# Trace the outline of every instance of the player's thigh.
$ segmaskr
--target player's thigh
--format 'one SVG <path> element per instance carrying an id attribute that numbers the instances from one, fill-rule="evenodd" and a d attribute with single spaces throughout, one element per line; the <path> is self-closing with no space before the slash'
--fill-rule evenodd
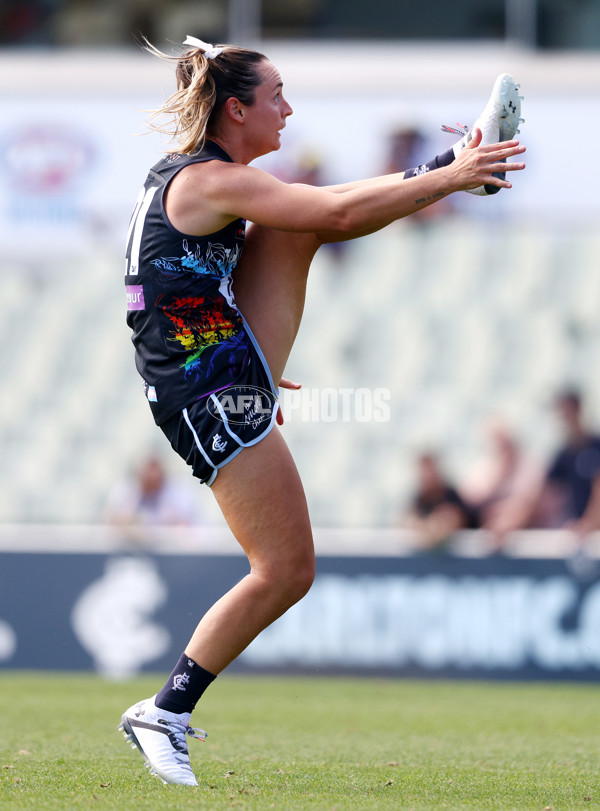
<path id="1" fill-rule="evenodd" d="M 276 385 L 282 374 L 297 333 L 303 311 L 308 273 L 312 259 L 320 244 L 315 234 L 298 234 L 276 231 L 253 224 L 248 229 L 242 258 L 234 273 L 234 292 L 237 304 L 255 335 L 267 360 Z"/>
<path id="2" fill-rule="evenodd" d="M 269 574 L 280 573 L 287 576 L 297 571 L 299 577 L 311 579 L 314 572 L 314 550 L 309 515 L 303 487 L 291 454 L 278 428 L 274 427 L 268 435 L 255 445 L 244 449 L 230 462 L 221 469 L 211 489 L 230 528 L 247 555 L 254 572 Z"/>

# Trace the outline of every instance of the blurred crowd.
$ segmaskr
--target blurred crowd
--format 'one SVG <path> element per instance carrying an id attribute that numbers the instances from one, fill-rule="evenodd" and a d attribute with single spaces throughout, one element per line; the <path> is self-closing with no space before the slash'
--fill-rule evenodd
<path id="1" fill-rule="evenodd" d="M 488 431 L 488 452 L 462 482 L 452 481 L 439 454 L 429 451 L 421 453 L 416 460 L 416 487 L 408 512 L 401 517 L 401 525 L 415 531 L 420 547 L 425 550 L 444 550 L 456 531 L 470 529 L 488 530 L 497 551 L 501 551 L 508 534 L 521 529 L 567 529 L 583 544 L 590 533 L 600 530 L 600 437 L 587 424 L 582 394 L 573 390 L 565 390 L 557 395 L 553 405 L 561 427 L 562 441 L 552 458 L 544 464 L 533 458 L 501 420 L 491 420 Z"/>
<path id="2" fill-rule="evenodd" d="M 457 481 L 447 472 L 442 455 L 431 450 L 424 451 L 415 458 L 415 488 L 409 506 L 400 514 L 399 527 L 413 531 L 420 550 L 442 552 L 448 550 L 456 533 L 462 530 L 485 530 L 492 544 L 490 552 L 501 552 L 510 533 L 525 529 L 567 530 L 583 545 L 590 534 L 600 530 L 600 436 L 588 426 L 582 395 L 574 390 L 565 390 L 554 398 L 553 408 L 561 429 L 561 441 L 551 458 L 544 463 L 533 457 L 504 422 L 497 418 L 490 420 L 486 430 L 486 452 L 461 481 Z M 141 461 L 132 475 L 116 482 L 108 497 L 105 518 L 128 541 L 143 544 L 150 527 L 193 527 L 203 523 L 201 496 L 196 482 L 186 477 L 173 477 L 159 456 L 149 455 Z"/>

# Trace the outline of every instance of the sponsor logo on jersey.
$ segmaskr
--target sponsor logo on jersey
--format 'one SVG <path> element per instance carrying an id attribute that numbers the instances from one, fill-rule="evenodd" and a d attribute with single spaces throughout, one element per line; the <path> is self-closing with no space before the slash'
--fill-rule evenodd
<path id="1" fill-rule="evenodd" d="M 128 285 L 126 289 L 127 310 L 130 311 L 141 310 L 145 309 L 144 291 L 142 285 Z"/>

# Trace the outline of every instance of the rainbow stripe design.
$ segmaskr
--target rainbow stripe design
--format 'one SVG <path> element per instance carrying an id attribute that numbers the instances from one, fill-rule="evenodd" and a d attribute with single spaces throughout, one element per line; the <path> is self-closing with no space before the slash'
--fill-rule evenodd
<path id="1" fill-rule="evenodd" d="M 182 349 L 189 352 L 182 366 L 186 376 L 193 375 L 196 381 L 202 378 L 207 379 L 212 371 L 216 357 L 224 351 L 234 351 L 244 346 L 246 337 L 242 320 L 238 312 L 221 297 L 189 296 L 185 297 L 175 297 L 164 302 L 160 296 L 157 305 L 174 327 L 167 335 L 168 340 L 178 343 Z M 215 349 L 204 369 L 202 367 L 202 355 L 211 347 Z"/>

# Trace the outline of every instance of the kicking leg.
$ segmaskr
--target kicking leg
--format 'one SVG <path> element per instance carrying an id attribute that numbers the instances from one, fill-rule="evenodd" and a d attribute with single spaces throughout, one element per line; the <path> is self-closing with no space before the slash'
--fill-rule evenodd
<path id="1" fill-rule="evenodd" d="M 315 234 L 302 234 L 277 231 L 253 224 L 249 227 L 242 258 L 234 273 L 234 293 L 237 305 L 249 324 L 266 358 L 276 386 L 282 375 L 299 327 L 304 307 L 308 273 L 313 257 L 322 243 Z"/>

